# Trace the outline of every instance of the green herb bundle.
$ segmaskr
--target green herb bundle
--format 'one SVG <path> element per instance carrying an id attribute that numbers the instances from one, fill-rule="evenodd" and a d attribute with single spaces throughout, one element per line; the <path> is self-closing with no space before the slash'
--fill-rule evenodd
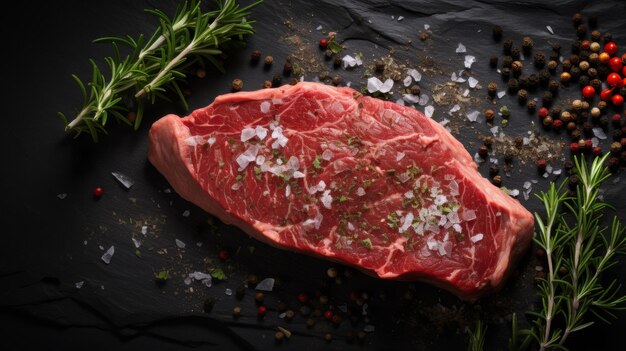
<path id="1" fill-rule="evenodd" d="M 78 135 L 87 131 L 96 142 L 100 133 L 106 133 L 106 124 L 110 117 L 132 126 L 136 129 L 140 126 L 146 101 L 153 103 L 157 97 L 167 99 L 166 93 L 171 92 L 175 93 L 187 108 L 187 104 L 179 84 L 186 76 L 186 69 L 195 63 L 204 64 L 208 62 L 223 71 L 221 64 L 214 56 L 222 54 L 222 47 L 241 41 L 244 35 L 254 34 L 253 22 L 246 20 L 251 8 L 257 5 L 260 1 L 241 8 L 235 0 L 217 1 L 218 7 L 215 11 L 204 12 L 201 8 L 200 1 L 192 0 L 181 5 L 171 18 L 159 10 L 146 10 L 159 19 L 160 26 L 148 40 L 142 35 L 135 39 L 131 37 L 106 37 L 95 41 L 112 43 L 113 55 L 104 59 L 110 73 L 108 80 L 96 63 L 92 60 L 92 79 L 86 86 L 77 76 L 73 75 L 82 93 L 83 101 L 80 112 L 70 121 L 63 113 L 58 113 L 68 131 L 72 130 Z M 137 116 L 132 121 L 125 114 L 130 108 L 123 102 L 130 99 Z M 123 59 L 119 51 L 119 46 L 125 46 L 132 51 Z"/>
<path id="2" fill-rule="evenodd" d="M 590 168 L 583 158 L 575 158 L 576 176 L 580 179 L 574 196 L 569 196 L 564 187 L 565 181 L 558 187 L 552 182 L 547 192 L 540 193 L 538 197 L 542 202 L 546 211 L 545 215 L 535 214 L 538 232 L 534 242 L 545 251 L 548 269 L 546 278 L 539 283 L 540 304 L 538 310 L 527 313 L 533 320 L 529 328 L 519 328 L 515 314 L 512 323 L 512 336 L 509 342 L 509 349 L 517 351 L 537 348 L 541 350 L 558 349 L 567 349 L 566 342 L 572 334 L 591 326 L 594 322 L 590 314 L 603 321 L 608 323 L 613 311 L 626 308 L 626 296 L 619 292 L 621 287 L 617 281 L 604 282 L 601 278 L 603 273 L 618 263 L 616 255 L 626 254 L 626 232 L 615 215 L 610 226 L 603 225 L 606 213 L 612 206 L 599 200 L 600 185 L 611 175 L 604 165 L 610 154 L 603 157 L 594 159 Z M 477 330 L 470 331 L 469 350 L 481 350 L 484 342 L 484 329 L 477 326 Z"/>

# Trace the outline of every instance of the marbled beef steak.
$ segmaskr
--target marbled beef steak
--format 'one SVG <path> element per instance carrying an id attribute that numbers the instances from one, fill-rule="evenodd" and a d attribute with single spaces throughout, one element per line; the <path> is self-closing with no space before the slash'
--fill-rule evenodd
<path id="1" fill-rule="evenodd" d="M 350 88 L 337 88 L 316 83 L 303 82 L 296 85 L 220 96 L 209 106 L 195 111 L 188 117 L 166 116 L 154 123 L 150 131 L 149 159 L 181 196 L 227 223 L 237 226 L 255 238 L 278 247 L 314 255 L 353 266 L 378 277 L 426 281 L 448 290 L 463 299 L 474 299 L 501 287 L 512 266 L 528 247 L 533 233 L 533 216 L 516 201 L 483 178 L 463 145 L 441 126 L 414 109 L 362 95 Z"/>

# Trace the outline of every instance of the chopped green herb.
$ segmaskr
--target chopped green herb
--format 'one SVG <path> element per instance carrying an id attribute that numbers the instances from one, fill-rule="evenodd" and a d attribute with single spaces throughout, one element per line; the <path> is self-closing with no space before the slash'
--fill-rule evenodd
<path id="1" fill-rule="evenodd" d="M 367 179 L 369 180 L 365 180 L 363 181 L 363 185 L 365 188 L 369 188 L 372 185 L 373 181 L 374 180 Z"/>
<path id="2" fill-rule="evenodd" d="M 388 222 L 389 220 L 388 226 L 393 229 L 397 229 L 398 227 L 399 220 L 400 220 L 397 214 L 398 213 L 392 212 L 387 216 Z"/>
<path id="3" fill-rule="evenodd" d="M 135 255 L 140 258 L 141 256 L 141 251 L 138 249 L 135 250 Z"/>
<path id="4" fill-rule="evenodd" d="M 390 176 L 394 176 L 396 172 L 395 169 L 387 169 L 386 172 L 387 175 Z"/>
<path id="5" fill-rule="evenodd" d="M 227 277 L 222 269 L 216 268 L 218 269 L 213 269 L 210 273 L 211 277 L 218 280 L 226 280 L 227 278 Z"/>
<path id="6" fill-rule="evenodd" d="M 219 161 L 218 164 L 218 166 L 220 169 L 224 167 L 223 166 L 226 164 L 222 161 Z"/>
<path id="7" fill-rule="evenodd" d="M 248 246 L 248 250 L 250 254 L 253 254 L 255 252 L 256 248 L 253 246 Z"/>
<path id="8" fill-rule="evenodd" d="M 238 174 L 235 179 L 238 181 L 241 181 L 243 179 L 243 175 L 242 174 Z"/>
<path id="9" fill-rule="evenodd" d="M 273 151 L 272 149 L 272 153 L 274 157 L 274 158 L 278 158 L 280 155 L 280 151 L 276 149 L 274 149 Z"/>
<path id="10" fill-rule="evenodd" d="M 165 281 L 168 280 L 169 276 L 169 271 L 165 270 L 160 270 L 162 271 L 157 272 L 154 274 L 156 279 L 161 281 Z"/>
<path id="11" fill-rule="evenodd" d="M 227 141 L 228 141 L 228 143 L 232 145 L 236 143 L 236 140 L 234 138 L 230 137 Z"/>
<path id="12" fill-rule="evenodd" d="M 364 239 L 361 241 L 364 247 L 366 247 L 368 249 L 372 249 L 372 243 L 370 239 L 368 238 L 366 239 Z"/>
<path id="13" fill-rule="evenodd" d="M 413 177 L 414 176 L 419 175 L 424 172 L 423 171 L 421 168 L 414 165 L 411 166 L 407 168 L 407 170 L 409 173 L 409 175 Z"/>
<path id="14" fill-rule="evenodd" d="M 352 199 L 344 195 L 341 195 L 338 200 L 339 200 L 340 204 L 342 202 L 344 202 Z"/>
<path id="15" fill-rule="evenodd" d="M 333 40 L 328 43 L 328 48 L 335 54 L 339 53 L 340 52 L 344 49 L 342 45 Z"/>
<path id="16" fill-rule="evenodd" d="M 314 168 L 317 169 L 321 169 L 321 157 L 320 155 L 316 155 L 315 158 L 312 163 Z"/>

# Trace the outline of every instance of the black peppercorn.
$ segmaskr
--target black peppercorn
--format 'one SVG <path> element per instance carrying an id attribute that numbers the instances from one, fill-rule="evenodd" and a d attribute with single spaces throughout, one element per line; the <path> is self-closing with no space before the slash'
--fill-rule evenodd
<path id="1" fill-rule="evenodd" d="M 582 136 L 582 135 L 579 129 L 576 129 L 570 132 L 570 137 L 573 142 L 578 141 Z"/>
<path id="2" fill-rule="evenodd" d="M 562 111 L 560 107 L 556 106 L 558 107 L 553 107 L 550 111 L 550 115 L 551 115 L 553 119 L 558 119 L 560 117 L 561 111 Z"/>
<path id="3" fill-rule="evenodd" d="M 523 137 L 521 136 L 517 136 L 514 138 L 514 142 L 516 146 L 516 147 L 521 148 L 523 145 Z"/>
<path id="4" fill-rule="evenodd" d="M 519 60 L 521 56 L 520 55 L 520 50 L 518 48 L 514 47 L 512 47 L 510 51 L 510 53 L 511 57 L 515 60 Z"/>
<path id="5" fill-rule="evenodd" d="M 577 65 L 581 60 L 579 55 L 573 54 L 572 54 L 569 59 L 572 65 L 573 66 Z"/>
<path id="6" fill-rule="evenodd" d="M 572 18 L 572 20 L 574 24 L 574 26 L 578 26 L 583 23 L 583 17 L 581 13 L 575 13 Z"/>
<path id="7" fill-rule="evenodd" d="M 602 83 L 599 79 L 595 78 L 597 79 L 593 79 L 590 81 L 590 85 L 597 91 L 599 91 L 601 89 Z"/>
<path id="8" fill-rule="evenodd" d="M 573 170 L 574 165 L 573 162 L 569 161 L 565 161 L 563 164 L 563 169 L 564 167 L 565 171 L 569 173 L 569 172 Z"/>
<path id="9" fill-rule="evenodd" d="M 599 123 L 601 127 L 606 128 L 608 125 L 610 120 L 608 116 L 604 115 L 605 116 L 601 116 L 599 120 Z"/>
<path id="10" fill-rule="evenodd" d="M 513 62 L 513 58 L 512 57 L 507 55 L 502 58 L 502 67 L 506 67 L 511 68 Z"/>
<path id="11" fill-rule="evenodd" d="M 522 89 L 518 91 L 518 102 L 521 104 L 525 104 L 528 98 L 528 92 L 524 89 Z"/>
<path id="12" fill-rule="evenodd" d="M 580 51 L 579 55 L 579 59 L 584 61 L 588 61 L 591 54 L 592 53 L 588 50 L 584 50 L 584 49 Z"/>
<path id="13" fill-rule="evenodd" d="M 483 138 L 483 142 L 485 146 L 490 147 L 493 145 L 494 139 L 492 136 L 487 136 Z"/>
<path id="14" fill-rule="evenodd" d="M 332 80 L 333 85 L 337 86 L 342 83 L 342 78 L 339 76 L 337 75 L 333 77 Z"/>
<path id="15" fill-rule="evenodd" d="M 583 130 L 586 136 L 590 137 L 591 136 L 592 136 L 593 125 L 592 123 L 587 121 L 583 123 Z"/>
<path id="16" fill-rule="evenodd" d="M 550 73 L 551 72 L 553 75 L 556 71 L 557 66 L 558 68 L 558 62 L 556 60 L 552 60 L 548 62 L 547 67 Z"/>
<path id="17" fill-rule="evenodd" d="M 581 72 L 580 68 L 576 66 L 577 67 L 572 67 L 570 70 L 570 74 L 573 81 L 574 81 L 578 80 L 581 74 Z"/>
<path id="18" fill-rule="evenodd" d="M 329 59 L 333 58 L 334 53 L 333 52 L 331 49 L 326 49 L 324 52 L 325 61 L 326 60 L 331 60 Z"/>
<path id="19" fill-rule="evenodd" d="M 510 74 L 511 72 L 510 68 L 506 67 L 505 67 L 501 69 L 501 73 L 502 77 L 504 80 L 508 80 L 510 78 Z"/>
<path id="20" fill-rule="evenodd" d="M 579 183 L 579 179 L 577 175 L 572 175 L 569 179 L 568 184 L 569 188 L 575 190 Z"/>
<path id="21" fill-rule="evenodd" d="M 534 100 L 528 100 L 527 105 L 528 112 L 533 113 L 536 109 L 536 101 Z"/>
<path id="22" fill-rule="evenodd" d="M 419 85 L 415 84 L 410 87 L 410 93 L 413 95 L 419 95 L 421 94 L 421 90 Z"/>
<path id="23" fill-rule="evenodd" d="M 340 67 L 342 63 L 342 60 L 340 56 L 335 56 L 335 58 L 333 62 L 333 67 L 336 69 Z"/>
<path id="24" fill-rule="evenodd" d="M 529 54 L 531 51 L 533 47 L 533 42 L 532 38 L 528 37 L 524 37 L 522 40 L 522 49 L 525 54 Z"/>
<path id="25" fill-rule="evenodd" d="M 490 82 L 487 87 L 487 91 L 489 96 L 493 98 L 494 97 L 496 96 L 497 90 L 497 84 L 494 82 Z"/>
<path id="26" fill-rule="evenodd" d="M 542 52 L 536 52 L 534 56 L 534 66 L 540 69 L 544 67 L 546 62 L 546 55 Z"/>
<path id="27" fill-rule="evenodd" d="M 569 72 L 572 66 L 571 60 L 567 59 L 562 62 L 562 68 L 563 72 Z"/>
<path id="28" fill-rule="evenodd" d="M 240 91 L 243 87 L 243 81 L 240 79 L 234 79 L 231 84 L 232 90 L 236 92 Z"/>
<path id="29" fill-rule="evenodd" d="M 581 88 L 587 85 L 589 85 L 590 80 L 589 76 L 585 75 L 581 75 L 579 79 L 579 84 Z"/>
<path id="30" fill-rule="evenodd" d="M 273 76 L 272 82 L 272 86 L 274 87 L 278 87 L 282 85 L 282 77 L 278 74 L 277 74 Z"/>
<path id="31" fill-rule="evenodd" d="M 598 72 L 596 68 L 589 68 L 587 71 L 587 75 L 592 79 L 598 78 Z"/>
<path id="32" fill-rule="evenodd" d="M 492 178 L 499 174 L 499 167 L 497 165 L 493 164 L 492 164 L 489 169 L 489 176 Z"/>
<path id="33" fill-rule="evenodd" d="M 292 72 L 293 70 L 293 66 L 291 62 L 286 62 L 284 65 L 283 69 L 283 73 L 285 76 L 289 76 Z"/>
<path id="34" fill-rule="evenodd" d="M 611 42 L 613 41 L 613 37 L 611 33 L 607 32 L 606 32 L 603 37 L 604 44 L 605 43 Z"/>
<path id="35" fill-rule="evenodd" d="M 611 157 L 608 161 L 608 167 L 611 172 L 615 173 L 619 168 L 619 159 L 616 157 Z"/>
<path id="36" fill-rule="evenodd" d="M 504 161 L 509 164 L 513 161 L 513 159 L 514 155 L 512 151 L 506 151 L 504 157 Z"/>
<path id="37" fill-rule="evenodd" d="M 267 66 L 271 66 L 273 62 L 273 57 L 271 56 L 266 56 L 264 60 L 264 64 Z"/>
<path id="38" fill-rule="evenodd" d="M 559 53 L 561 49 L 561 44 L 557 42 L 551 44 L 551 49 L 555 52 Z"/>
<path id="39" fill-rule="evenodd" d="M 241 284 L 243 285 L 239 285 L 235 291 L 235 295 L 236 299 L 240 300 L 244 298 L 246 289 L 245 285 Z"/>
<path id="40" fill-rule="evenodd" d="M 207 297 L 209 298 L 206 298 L 203 304 L 203 308 L 204 312 L 208 314 L 209 313 L 211 312 L 214 306 L 216 301 L 215 298 L 211 297 Z"/>
<path id="41" fill-rule="evenodd" d="M 492 178 L 492 184 L 496 186 L 501 186 L 502 182 L 502 179 L 500 175 L 497 175 Z"/>
<path id="42" fill-rule="evenodd" d="M 548 58 L 551 62 L 552 61 L 558 62 L 560 58 L 560 54 L 559 53 L 555 51 L 551 51 L 548 56 Z"/>
<path id="43" fill-rule="evenodd" d="M 552 104 L 553 98 L 553 94 L 549 91 L 547 91 L 543 93 L 542 98 L 542 104 L 545 106 L 549 106 Z"/>
<path id="44" fill-rule="evenodd" d="M 553 93 L 555 93 L 558 91 L 559 87 L 559 83 L 555 80 L 550 80 L 548 86 L 549 91 Z"/>
<path id="45" fill-rule="evenodd" d="M 520 89 L 524 89 L 528 88 L 528 77 L 525 75 L 520 75 L 518 78 L 519 87 Z"/>
<path id="46" fill-rule="evenodd" d="M 382 61 L 376 61 L 375 64 L 375 70 L 380 73 L 384 71 L 386 66 L 384 62 Z"/>
<path id="47" fill-rule="evenodd" d="M 276 343 L 280 343 L 284 340 L 285 336 L 285 334 L 281 331 L 277 331 L 275 334 L 275 339 Z"/>
<path id="48" fill-rule="evenodd" d="M 551 76 L 548 70 L 544 69 L 539 72 L 539 82 L 541 86 L 547 86 L 549 82 Z"/>
<path id="49" fill-rule="evenodd" d="M 578 41 L 573 41 L 571 45 L 571 51 L 573 54 L 577 54 L 579 53 L 581 48 L 580 47 L 580 42 Z"/>
<path id="50" fill-rule="evenodd" d="M 576 32 L 576 33 L 579 39 L 581 39 L 585 37 L 587 33 L 588 29 L 587 25 L 583 24 L 581 24 L 577 27 Z"/>
<path id="51" fill-rule="evenodd" d="M 479 147 L 478 153 L 481 158 L 486 158 L 488 155 L 489 150 L 488 149 L 485 145 L 483 145 Z"/>
<path id="52" fill-rule="evenodd" d="M 260 50 L 256 49 L 254 50 L 253 50 L 251 54 L 251 58 L 250 58 L 252 63 L 256 63 L 259 62 L 261 55 L 261 54 Z"/>
<path id="53" fill-rule="evenodd" d="M 517 79 L 515 78 L 510 78 L 507 83 L 507 85 L 509 92 L 514 93 L 515 93 L 518 91 L 519 87 L 519 83 Z"/>
<path id="54" fill-rule="evenodd" d="M 510 39 L 505 39 L 503 43 L 503 51 L 506 55 L 510 55 L 511 54 L 511 50 L 513 46 L 513 41 Z"/>
<path id="55" fill-rule="evenodd" d="M 489 63 L 491 68 L 496 68 L 498 65 L 498 56 L 494 55 L 493 54 L 490 58 Z"/>
<path id="56" fill-rule="evenodd" d="M 597 26 L 598 18 L 596 15 L 589 15 L 588 17 L 588 21 L 589 27 L 594 28 L 598 27 Z"/>
<path id="57" fill-rule="evenodd" d="M 620 141 L 622 138 L 623 133 L 622 132 L 620 129 L 614 129 L 612 133 L 612 137 L 614 141 Z"/>
<path id="58" fill-rule="evenodd" d="M 602 34 L 597 30 L 593 30 L 591 33 L 591 40 L 597 42 L 599 42 L 601 40 Z"/>
<path id="59" fill-rule="evenodd" d="M 527 85 L 527 89 L 531 91 L 534 91 L 537 87 L 539 84 L 539 79 L 538 75 L 533 73 L 528 78 Z"/>
<path id="60" fill-rule="evenodd" d="M 604 65 L 600 65 L 597 69 L 599 79 L 605 80 L 609 73 L 611 73 L 611 72 L 609 67 Z"/>
<path id="61" fill-rule="evenodd" d="M 493 39 L 497 42 L 498 42 L 502 39 L 503 31 L 501 27 L 497 25 L 493 27 L 492 31 Z"/>

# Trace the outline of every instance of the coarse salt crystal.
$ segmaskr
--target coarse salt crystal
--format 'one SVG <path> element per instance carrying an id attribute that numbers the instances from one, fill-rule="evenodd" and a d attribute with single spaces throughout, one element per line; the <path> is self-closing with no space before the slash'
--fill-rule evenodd
<path id="1" fill-rule="evenodd" d="M 411 191 L 407 191 L 404 195 L 405 198 L 409 199 L 414 198 L 414 193 Z"/>
<path id="2" fill-rule="evenodd" d="M 463 211 L 462 215 L 462 219 L 465 221 L 471 221 L 477 218 L 476 213 L 474 210 L 467 210 L 467 209 Z"/>
<path id="3" fill-rule="evenodd" d="M 465 53 L 466 51 L 466 47 L 461 43 L 459 43 L 458 46 L 455 51 L 457 53 Z"/>
<path id="4" fill-rule="evenodd" d="M 607 138 L 607 137 L 603 129 L 598 127 L 597 128 L 593 128 L 593 132 L 595 136 L 599 139 L 603 140 Z"/>
<path id="5" fill-rule="evenodd" d="M 179 248 L 184 249 L 186 246 L 186 244 L 182 241 L 178 239 L 175 239 L 176 246 Z"/>
<path id="6" fill-rule="evenodd" d="M 497 97 L 500 99 L 504 97 L 506 95 L 506 91 L 500 91 L 497 93 Z"/>
<path id="7" fill-rule="evenodd" d="M 465 89 L 465 90 L 462 95 L 463 97 L 467 97 L 468 96 L 470 92 L 469 89 Z"/>
<path id="8" fill-rule="evenodd" d="M 299 171 L 295 171 L 293 174 L 293 178 L 297 178 L 296 179 L 300 178 L 304 178 L 305 176 L 305 174 Z"/>
<path id="9" fill-rule="evenodd" d="M 388 93 L 393 87 L 394 83 L 392 79 L 388 78 L 384 83 L 379 79 L 375 77 L 372 77 L 368 79 L 367 83 L 368 91 L 371 93 L 379 92 L 384 93 Z"/>
<path id="10" fill-rule="evenodd" d="M 554 32 L 551 26 L 547 25 L 549 26 L 546 26 L 547 30 L 551 33 L 549 34 L 554 34 Z"/>
<path id="11" fill-rule="evenodd" d="M 84 281 L 78 281 L 80 282 L 76 282 L 75 285 L 76 289 L 81 289 L 84 284 Z"/>
<path id="12" fill-rule="evenodd" d="M 344 69 L 354 67 L 357 65 L 357 62 L 355 58 L 349 55 L 345 55 L 342 59 L 343 67 Z"/>
<path id="13" fill-rule="evenodd" d="M 256 136 L 256 132 L 254 128 L 245 128 L 241 131 L 241 135 L 240 140 L 243 142 L 245 142 L 251 139 Z"/>
<path id="14" fill-rule="evenodd" d="M 405 18 L 403 16 L 399 16 L 397 19 L 397 21 L 401 21 Z"/>
<path id="15" fill-rule="evenodd" d="M 239 190 L 242 186 L 243 184 L 241 182 L 237 181 L 238 182 L 233 183 L 231 187 L 231 189 L 235 191 Z"/>
<path id="16" fill-rule="evenodd" d="M 185 210 L 184 212 L 183 210 L 182 216 L 185 217 L 189 217 L 190 213 L 190 212 L 189 210 Z"/>
<path id="17" fill-rule="evenodd" d="M 412 68 L 407 70 L 407 74 L 412 77 L 415 82 L 419 82 L 420 81 L 422 77 L 421 73 L 417 70 Z"/>
<path id="18" fill-rule="evenodd" d="M 435 108 L 431 105 L 425 107 L 425 115 L 429 118 L 431 118 L 433 115 Z"/>
<path id="19" fill-rule="evenodd" d="M 67 197 L 67 193 L 59 193 L 61 194 L 57 194 L 57 197 L 62 200 L 66 198 Z"/>
<path id="20" fill-rule="evenodd" d="M 453 113 L 459 111 L 461 109 L 460 105 L 456 104 L 448 111 L 451 113 Z"/>
<path id="21" fill-rule="evenodd" d="M 532 184 L 530 181 L 525 181 L 523 185 L 523 188 L 527 190 L 531 188 Z"/>
<path id="22" fill-rule="evenodd" d="M 470 237 L 470 241 L 472 241 L 472 243 L 476 243 L 482 240 L 484 236 L 484 234 L 482 233 L 478 233 L 475 235 Z"/>
<path id="23" fill-rule="evenodd" d="M 102 261 L 106 263 L 107 264 L 109 264 L 115 252 L 115 250 L 114 246 L 111 246 L 101 257 Z"/>
<path id="24" fill-rule="evenodd" d="M 405 153 L 403 152 L 398 152 L 396 156 L 396 161 L 400 161 L 401 160 L 405 157 Z"/>
<path id="25" fill-rule="evenodd" d="M 466 114 L 467 119 L 472 122 L 476 122 L 479 115 L 479 111 L 475 111 L 477 110 L 470 112 Z"/>
<path id="26" fill-rule="evenodd" d="M 422 93 L 420 96 L 420 99 L 418 103 L 420 106 L 424 106 L 428 103 L 429 99 L 429 96 L 426 94 Z"/>
<path id="27" fill-rule="evenodd" d="M 216 138 L 214 137 L 210 137 L 207 139 L 207 143 L 210 145 L 208 146 L 212 146 L 216 141 Z"/>
<path id="28" fill-rule="evenodd" d="M 138 248 L 140 247 L 142 243 L 140 243 L 142 242 L 134 238 L 131 238 L 132 241 L 135 247 Z"/>
<path id="29" fill-rule="evenodd" d="M 330 191 L 332 190 L 325 190 L 320 200 L 325 208 L 330 209 L 332 208 L 332 204 L 333 198 L 330 194 Z"/>
<path id="30" fill-rule="evenodd" d="M 470 55 L 466 55 L 465 57 L 464 66 L 469 69 L 471 68 L 472 64 L 476 62 L 476 58 L 475 57 Z"/>
<path id="31" fill-rule="evenodd" d="M 469 77 L 468 82 L 468 83 L 470 87 L 471 88 L 475 88 L 477 85 L 479 81 L 476 79 L 472 77 Z"/>
<path id="32" fill-rule="evenodd" d="M 113 172 L 111 173 L 117 181 L 121 183 L 126 189 L 130 189 L 134 184 L 134 180 L 128 176 L 118 171 L 119 172 Z"/>
<path id="33" fill-rule="evenodd" d="M 356 194 L 359 196 L 364 196 L 366 193 L 364 189 L 365 188 L 360 187 L 358 188 L 357 189 Z"/>
<path id="34" fill-rule="evenodd" d="M 285 188 L 285 196 L 288 197 L 291 195 L 291 187 L 288 183 Z"/>
<path id="35" fill-rule="evenodd" d="M 261 291 L 268 291 L 268 292 L 272 291 L 275 283 L 275 279 L 273 278 L 265 278 L 256 285 L 255 289 Z"/>
<path id="36" fill-rule="evenodd" d="M 405 102 L 416 104 L 414 103 L 419 103 L 420 99 L 420 97 L 419 95 L 407 94 L 403 94 L 402 96 L 402 100 L 398 100 L 401 102 L 407 101 Z"/>
<path id="37" fill-rule="evenodd" d="M 406 88 L 407 87 L 412 83 L 412 78 L 409 76 L 408 76 L 403 79 L 403 84 Z"/>
<path id="38" fill-rule="evenodd" d="M 262 140 L 267 136 L 268 130 L 268 129 L 261 126 L 256 126 L 255 131 L 256 136 L 261 140 Z"/>
<path id="39" fill-rule="evenodd" d="M 321 155 L 323 160 L 329 161 L 331 160 L 333 156 L 333 152 L 331 150 L 327 149 L 323 151 L 322 155 Z"/>
<path id="40" fill-rule="evenodd" d="M 260 104 L 260 111 L 261 113 L 265 113 L 269 112 L 271 106 L 270 102 L 266 101 L 265 101 Z"/>

